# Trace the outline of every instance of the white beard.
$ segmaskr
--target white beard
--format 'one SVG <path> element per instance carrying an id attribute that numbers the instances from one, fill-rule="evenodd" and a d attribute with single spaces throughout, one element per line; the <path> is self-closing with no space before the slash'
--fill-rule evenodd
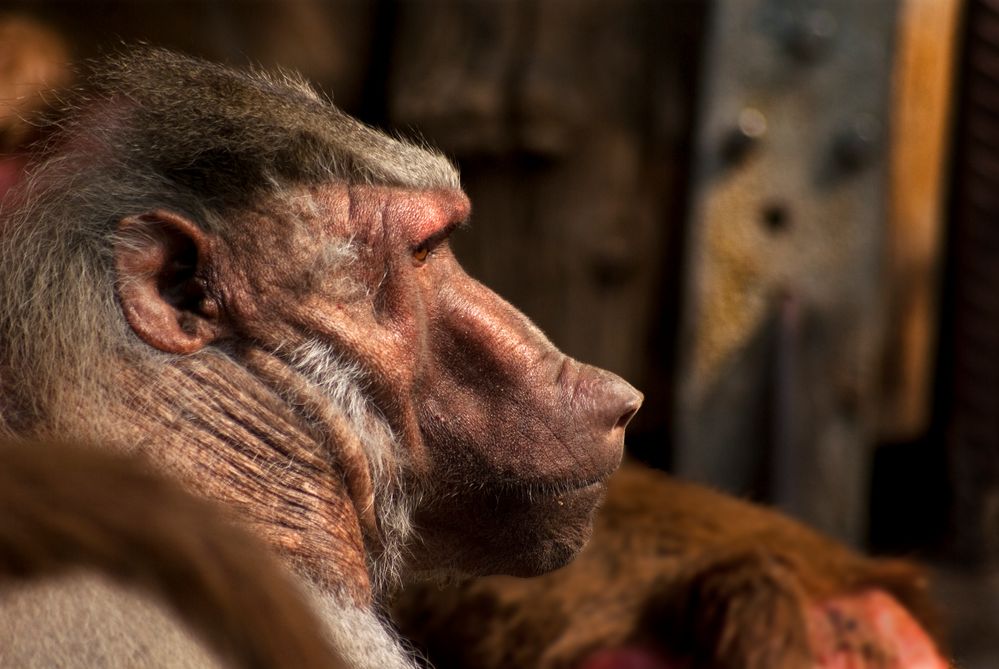
<path id="1" fill-rule="evenodd" d="M 382 534 L 383 550 L 376 560 L 369 558 L 369 566 L 374 584 L 376 598 L 398 587 L 404 562 L 404 550 L 413 533 L 412 512 L 418 501 L 419 492 L 402 489 L 401 483 L 404 479 L 405 457 L 389 424 L 380 411 L 371 402 L 365 392 L 364 374 L 356 364 L 345 360 L 325 342 L 313 340 L 297 347 L 283 357 L 324 395 L 346 420 L 361 442 L 374 486 L 374 497 L 378 526 Z"/>

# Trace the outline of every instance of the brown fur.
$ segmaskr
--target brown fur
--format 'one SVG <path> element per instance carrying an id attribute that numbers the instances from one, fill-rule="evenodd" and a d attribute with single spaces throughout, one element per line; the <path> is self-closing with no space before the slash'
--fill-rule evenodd
<path id="1" fill-rule="evenodd" d="M 866 559 L 778 513 L 633 465 L 624 467 L 612 478 L 607 500 L 599 514 L 593 540 L 572 565 L 531 581 L 492 576 L 444 592 L 422 587 L 406 592 L 396 608 L 399 624 L 439 669 L 467 668 L 486 669 L 514 666 L 550 669 L 577 666 L 591 653 L 608 648 L 633 646 L 647 648 L 675 661 L 692 660 L 692 668 L 771 669 L 814 666 L 809 636 L 809 606 L 832 598 L 877 589 L 890 593 L 929 629 L 935 629 L 934 611 L 927 595 L 927 579 L 919 569 L 903 561 Z"/>
<path id="2" fill-rule="evenodd" d="M 289 577 L 264 546 L 235 524 L 227 514 L 187 493 L 133 458 L 115 457 L 98 451 L 53 444 L 0 445 L 0 564 L 0 586 L 55 578 L 81 569 L 107 575 L 122 583 L 139 587 L 166 604 L 221 657 L 240 667 L 342 667 L 324 641 L 319 623 Z"/>

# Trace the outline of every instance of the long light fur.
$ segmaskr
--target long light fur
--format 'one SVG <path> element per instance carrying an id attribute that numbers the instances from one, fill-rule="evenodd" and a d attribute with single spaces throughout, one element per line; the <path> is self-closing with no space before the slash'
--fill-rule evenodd
<path id="1" fill-rule="evenodd" d="M 418 661 L 419 653 L 395 632 L 391 623 L 382 619 L 372 611 L 345 605 L 318 590 L 311 589 L 311 599 L 315 612 L 326 624 L 326 632 L 331 646 L 337 649 L 338 654 L 351 669 L 415 669 L 421 666 L 428 666 L 425 661 Z"/>
<path id="2" fill-rule="evenodd" d="M 328 344 L 317 338 L 295 348 L 286 356 L 292 365 L 321 392 L 348 421 L 363 447 L 375 486 L 374 501 L 383 542 L 383 550 L 379 556 L 368 555 L 369 565 L 377 593 L 393 591 L 400 583 L 400 570 L 405 561 L 405 547 L 413 539 L 412 509 L 419 504 L 419 491 L 404 485 L 407 480 L 405 455 L 398 443 L 390 425 L 366 393 L 364 372 L 357 364 L 347 360 Z"/>

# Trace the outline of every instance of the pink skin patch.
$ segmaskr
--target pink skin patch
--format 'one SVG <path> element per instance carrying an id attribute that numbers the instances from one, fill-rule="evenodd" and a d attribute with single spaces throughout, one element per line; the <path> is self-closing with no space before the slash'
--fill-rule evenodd
<path id="1" fill-rule="evenodd" d="M 387 238 L 400 241 L 414 249 L 423 244 L 441 240 L 452 230 L 468 218 L 471 208 L 468 198 L 462 191 L 455 189 L 413 190 L 383 186 L 335 184 L 314 189 L 310 193 L 326 212 L 325 230 L 327 234 L 344 239 L 358 239 L 367 243 L 376 243 Z"/>
<path id="2" fill-rule="evenodd" d="M 859 594 L 836 597 L 811 606 L 808 612 L 810 642 L 816 661 L 812 669 L 951 669 L 952 665 L 941 656 L 932 640 L 910 613 L 888 594 L 879 590 L 870 590 Z M 599 650 L 588 656 L 576 669 L 691 669 L 690 661 L 671 659 L 651 648 L 639 646 L 625 646 L 618 648 Z"/>
<path id="3" fill-rule="evenodd" d="M 460 190 L 440 190 L 394 194 L 389 201 L 387 207 L 387 218 L 390 225 L 398 227 L 411 246 L 415 247 L 435 237 L 444 235 L 467 218 L 471 209 L 468 199 Z"/>
<path id="4" fill-rule="evenodd" d="M 952 666 L 943 659 L 932 640 L 908 611 L 889 595 L 879 590 L 870 590 L 859 594 L 837 597 L 814 605 L 810 608 L 808 621 L 810 638 L 816 660 L 815 669 L 947 669 Z"/>

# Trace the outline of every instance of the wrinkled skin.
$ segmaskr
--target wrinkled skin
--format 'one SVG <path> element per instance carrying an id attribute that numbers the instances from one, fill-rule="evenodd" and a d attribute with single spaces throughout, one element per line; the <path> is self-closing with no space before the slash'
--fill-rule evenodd
<path id="1" fill-rule="evenodd" d="M 523 315 L 463 272 L 447 245 L 447 235 L 469 217 L 469 202 L 460 191 L 410 191 L 386 187 L 332 185 L 307 190 L 315 207 L 293 213 L 307 227 L 289 238 L 289 226 L 264 210 L 250 213 L 254 233 L 226 244 L 170 212 L 155 212 L 123 223 L 138 242 L 118 252 L 119 273 L 147 280 L 127 283 L 121 298 L 130 325 L 154 347 L 186 354 L 218 340 L 248 341 L 264 349 L 292 346 L 318 337 L 361 367 L 369 390 L 409 457 L 413 475 L 424 482 L 424 503 L 415 509 L 422 542 L 413 548 L 413 569 L 530 575 L 561 566 L 575 555 L 589 536 L 592 514 L 606 479 L 620 462 L 625 426 L 640 404 L 642 396 L 615 376 L 571 360 L 555 348 Z M 349 240 L 357 257 L 342 270 L 311 276 L 326 250 Z M 178 282 L 168 271 L 183 249 L 194 247 L 199 267 L 192 278 L 164 290 L 164 283 Z"/>

